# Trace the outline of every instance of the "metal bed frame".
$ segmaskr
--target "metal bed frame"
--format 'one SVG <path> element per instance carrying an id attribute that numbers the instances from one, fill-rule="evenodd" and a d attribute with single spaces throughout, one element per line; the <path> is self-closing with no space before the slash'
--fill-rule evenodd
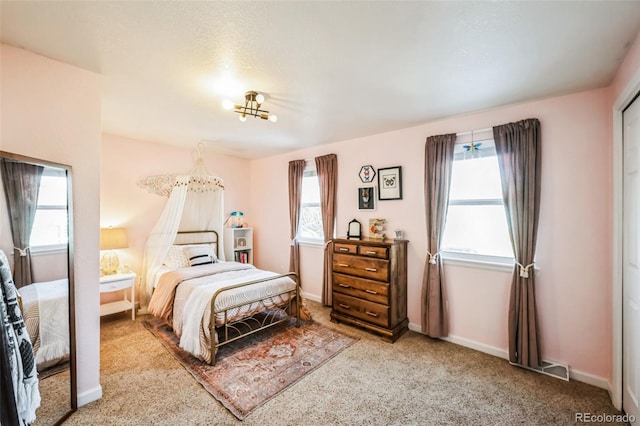
<path id="1" fill-rule="evenodd" d="M 289 321 L 294 317 L 296 327 L 300 327 L 300 291 L 298 275 L 294 272 L 287 273 L 257 280 L 248 281 L 219 289 L 213 294 L 210 304 L 210 320 L 209 324 L 211 357 L 209 361 L 209 365 L 214 365 L 218 348 L 242 338 L 271 327 Z M 284 277 L 290 277 L 295 282 L 295 289 L 283 291 L 258 299 L 248 298 L 223 309 L 216 309 L 215 304 L 218 297 L 228 291 L 242 287 L 278 279 Z M 217 256 L 219 251 L 218 234 L 214 229 L 204 231 L 186 231 L 178 232 L 175 244 L 179 245 L 202 244 L 215 244 L 215 251 Z M 234 321 L 228 321 L 230 311 L 255 303 L 261 305 L 263 309 L 258 309 L 258 312 Z M 198 240 L 197 235 L 210 234 L 214 236 L 213 240 Z M 223 325 L 216 326 L 216 316 L 222 313 L 224 317 Z M 289 300 L 282 301 L 287 294 Z M 266 302 L 270 302 L 268 307 Z"/>

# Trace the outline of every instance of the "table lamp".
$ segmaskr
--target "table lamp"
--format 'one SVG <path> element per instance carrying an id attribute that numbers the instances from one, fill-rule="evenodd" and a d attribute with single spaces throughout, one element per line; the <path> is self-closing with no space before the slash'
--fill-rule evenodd
<path id="1" fill-rule="evenodd" d="M 119 260 L 115 250 L 129 247 L 128 246 L 126 235 L 124 228 L 109 228 L 100 228 L 100 250 L 104 252 L 100 262 L 101 272 L 102 275 L 110 275 L 116 273 L 119 265 Z"/>

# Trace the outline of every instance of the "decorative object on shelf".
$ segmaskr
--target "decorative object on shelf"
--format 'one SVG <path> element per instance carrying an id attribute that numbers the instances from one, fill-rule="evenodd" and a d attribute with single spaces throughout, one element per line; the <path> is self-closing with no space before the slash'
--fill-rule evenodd
<path id="1" fill-rule="evenodd" d="M 374 210 L 375 208 L 374 202 L 375 198 L 375 187 L 363 187 L 358 189 L 358 206 L 359 210 Z"/>
<path id="2" fill-rule="evenodd" d="M 242 247 L 246 247 L 247 245 L 247 243 L 246 238 L 242 237 L 238 237 L 236 240 L 236 247 L 240 248 Z"/>
<path id="3" fill-rule="evenodd" d="M 402 199 L 402 189 L 401 166 L 397 166 L 395 167 L 378 169 L 378 200 L 391 200 Z"/>
<path id="4" fill-rule="evenodd" d="M 363 183 L 367 183 L 372 182 L 374 178 L 376 173 L 372 166 L 370 165 L 366 165 L 361 168 L 359 175 L 360 178 Z"/>
<path id="5" fill-rule="evenodd" d="M 398 229 L 394 230 L 394 239 L 399 240 L 403 239 L 404 237 L 404 232 L 401 230 Z"/>
<path id="6" fill-rule="evenodd" d="M 350 239 L 361 239 L 361 226 L 360 222 L 355 219 L 353 219 L 353 220 L 349 222 L 348 227 L 347 238 Z"/>
<path id="7" fill-rule="evenodd" d="M 100 250 L 105 251 L 101 258 L 100 265 L 102 275 L 111 275 L 116 273 L 119 266 L 119 260 L 115 250 L 120 249 L 127 248 L 128 246 L 126 235 L 124 228 L 109 228 L 100 228 Z"/>
<path id="8" fill-rule="evenodd" d="M 386 220 L 382 218 L 370 218 L 369 221 L 369 238 L 376 239 L 384 239 L 385 235 L 384 233 Z"/>
<path id="9" fill-rule="evenodd" d="M 240 114 L 239 119 L 240 121 L 245 122 L 247 116 L 252 116 L 276 123 L 278 119 L 277 115 L 271 114 L 266 110 L 260 109 L 265 99 L 263 95 L 255 91 L 247 91 L 245 94 L 245 101 L 244 105 L 236 104 L 228 100 L 223 101 L 223 107 L 228 110 L 234 109 L 233 111 Z"/>
<path id="10" fill-rule="evenodd" d="M 233 228 L 242 228 L 243 226 L 243 216 L 244 216 L 243 212 L 239 211 L 235 211 L 231 212 L 229 217 L 230 223 L 230 227 Z"/>

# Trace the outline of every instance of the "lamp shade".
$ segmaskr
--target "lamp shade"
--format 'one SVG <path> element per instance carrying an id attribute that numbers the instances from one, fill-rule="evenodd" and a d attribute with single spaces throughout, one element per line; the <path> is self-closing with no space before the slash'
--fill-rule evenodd
<path id="1" fill-rule="evenodd" d="M 128 247 L 128 244 L 124 228 L 100 228 L 100 250 L 110 250 L 126 248 Z"/>

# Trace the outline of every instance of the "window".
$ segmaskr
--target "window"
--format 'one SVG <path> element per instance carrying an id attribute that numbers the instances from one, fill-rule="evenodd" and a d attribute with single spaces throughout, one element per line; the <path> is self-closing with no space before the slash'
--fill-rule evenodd
<path id="1" fill-rule="evenodd" d="M 302 242 L 312 242 L 323 243 L 324 241 L 320 201 L 320 191 L 315 164 L 309 162 L 305 169 L 302 182 L 301 207 L 298 232 L 298 239 Z"/>
<path id="2" fill-rule="evenodd" d="M 479 260 L 486 260 L 506 263 L 512 261 L 513 255 L 504 208 L 498 163 L 493 139 L 464 144 L 455 144 L 454 157 L 447 220 L 441 249 L 447 252 L 445 256 Z"/>
<path id="3" fill-rule="evenodd" d="M 30 239 L 30 246 L 38 248 L 53 247 L 67 244 L 68 239 L 67 200 L 67 180 L 65 170 L 46 167 L 43 172 L 41 179 L 37 204 L 37 209 Z"/>

